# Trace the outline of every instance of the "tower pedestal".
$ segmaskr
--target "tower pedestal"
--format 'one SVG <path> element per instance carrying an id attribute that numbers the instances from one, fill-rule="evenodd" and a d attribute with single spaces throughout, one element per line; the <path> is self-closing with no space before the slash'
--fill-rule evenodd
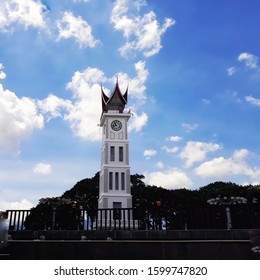
<path id="1" fill-rule="evenodd" d="M 129 230 L 138 229 L 138 221 L 133 219 L 133 209 L 129 208 L 113 208 L 111 209 L 99 209 L 98 211 L 98 215 L 97 220 L 93 228 L 97 228 L 99 230 Z"/>

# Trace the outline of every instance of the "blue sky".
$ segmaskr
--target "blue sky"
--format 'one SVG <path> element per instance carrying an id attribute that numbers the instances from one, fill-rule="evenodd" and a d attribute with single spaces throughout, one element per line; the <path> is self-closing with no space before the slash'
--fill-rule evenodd
<path id="1" fill-rule="evenodd" d="M 260 3 L 256 0 L 240 1 L 148 0 L 66 0 L 62 1 L 48 0 L 2 0 L 0 6 L 0 209 L 29 208 L 37 203 L 40 198 L 60 195 L 81 179 L 93 176 L 100 168 L 101 131 L 98 125 L 101 112 L 100 83 L 108 95 L 113 89 L 117 76 L 123 92 L 129 83 L 129 106 L 133 113 L 129 126 L 131 173 L 144 174 L 146 183 L 171 189 L 182 188 L 195 189 L 217 180 L 234 182 L 240 184 L 260 184 L 259 150 L 260 70 L 259 18 Z"/>

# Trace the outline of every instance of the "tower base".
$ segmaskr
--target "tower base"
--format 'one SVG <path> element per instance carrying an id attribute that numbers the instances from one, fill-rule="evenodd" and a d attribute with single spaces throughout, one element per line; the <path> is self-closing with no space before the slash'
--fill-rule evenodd
<path id="1" fill-rule="evenodd" d="M 98 209 L 98 215 L 97 220 L 94 225 L 94 227 L 98 230 L 131 230 L 138 229 L 138 220 L 134 220 L 133 217 L 133 209 L 131 208 L 114 208 L 110 209 Z"/>
<path id="2" fill-rule="evenodd" d="M 96 228 L 98 230 L 137 230 L 139 225 L 137 220 L 114 220 L 110 221 L 104 220 L 100 220 L 94 223 L 94 228 Z"/>

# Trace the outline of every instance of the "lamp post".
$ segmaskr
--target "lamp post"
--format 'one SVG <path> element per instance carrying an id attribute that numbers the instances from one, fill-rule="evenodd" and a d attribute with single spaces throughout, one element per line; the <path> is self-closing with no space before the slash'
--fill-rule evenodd
<path id="1" fill-rule="evenodd" d="M 227 228 L 229 231 L 232 227 L 232 223 L 230 211 L 230 205 L 242 204 L 246 204 L 247 203 L 247 199 L 243 197 L 233 197 L 235 196 L 228 197 L 226 196 L 222 197 L 218 196 L 218 197 L 207 200 L 207 203 L 211 205 L 221 205 L 225 207 L 226 216 L 227 222 Z"/>

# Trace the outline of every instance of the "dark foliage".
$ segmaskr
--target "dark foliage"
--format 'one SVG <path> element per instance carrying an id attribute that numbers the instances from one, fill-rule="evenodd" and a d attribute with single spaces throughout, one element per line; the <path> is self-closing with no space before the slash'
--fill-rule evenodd
<path id="1" fill-rule="evenodd" d="M 81 208 L 87 211 L 92 221 L 95 217 L 97 209 L 98 192 L 99 178 L 99 173 L 96 173 L 93 178 L 84 179 L 76 183 L 76 185 L 71 189 L 65 192 L 61 197 L 47 198 L 40 199 L 39 203 L 36 207 L 31 209 L 31 212 L 25 222 L 26 229 L 39 229 L 66 229 L 70 230 L 75 229 L 79 229 L 84 226 L 81 223 Z M 55 210 L 55 219 L 54 215 L 53 210 Z"/>
<path id="2" fill-rule="evenodd" d="M 247 208 L 240 206 L 233 209 L 234 221 L 239 228 L 240 217 L 246 218 L 252 212 L 258 219 L 260 196 L 260 187 L 251 185 L 247 186 L 242 186 L 229 182 L 215 182 L 196 190 L 179 189 L 175 190 L 168 190 L 160 187 L 147 185 L 143 182 L 144 176 L 139 174 L 131 175 L 134 215 L 137 220 L 141 221 L 141 227 L 145 229 L 152 228 L 157 224 L 159 228 L 178 228 L 182 229 L 187 228 L 205 227 L 210 228 L 223 228 L 224 214 L 222 206 L 212 206 L 207 203 L 207 200 L 218 197 L 243 197 L 247 199 Z M 96 216 L 98 204 L 99 173 L 96 173 L 94 177 L 81 180 L 72 188 L 64 193 L 61 197 L 41 199 L 36 207 L 32 209 L 30 214 L 25 223 L 26 229 L 79 229 L 83 227 L 82 222 L 82 210 L 86 210 L 92 222 Z M 53 210 L 55 210 L 55 220 L 53 217 Z M 247 214 L 248 209 L 252 209 Z"/>

